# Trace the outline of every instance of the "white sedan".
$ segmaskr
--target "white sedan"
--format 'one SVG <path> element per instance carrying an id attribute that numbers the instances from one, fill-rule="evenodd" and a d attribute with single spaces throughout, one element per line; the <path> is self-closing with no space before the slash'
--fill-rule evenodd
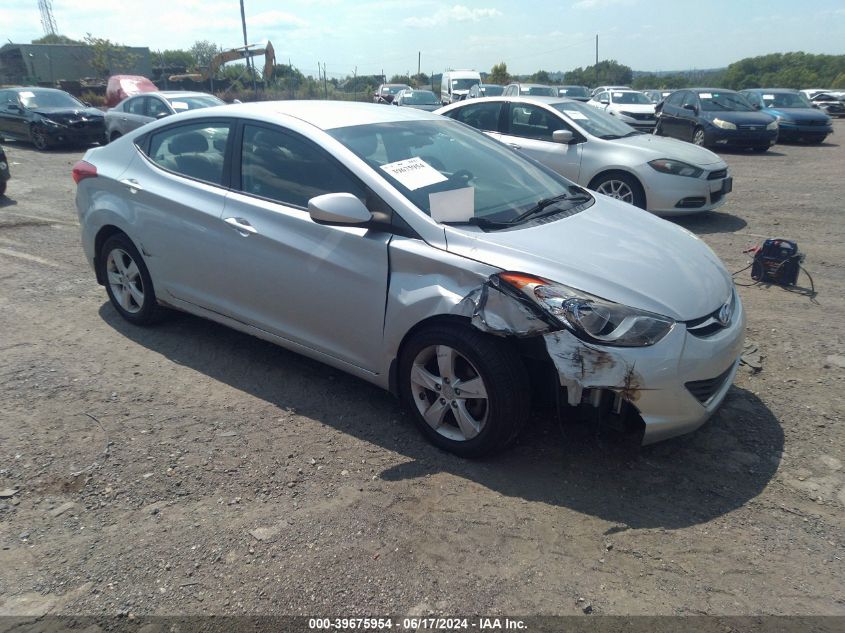
<path id="1" fill-rule="evenodd" d="M 586 103 L 615 117 L 635 128 L 648 132 L 652 131 L 656 124 L 655 104 L 643 93 L 635 90 L 606 90 L 595 95 Z"/>
<path id="2" fill-rule="evenodd" d="M 444 107 L 436 112 L 470 125 L 507 144 L 579 184 L 660 215 L 680 215 L 713 210 L 724 204 L 733 182 L 726 163 L 715 153 L 687 142 L 643 133 L 587 104 L 565 98 L 529 97 L 500 97 L 473 100 Z"/>

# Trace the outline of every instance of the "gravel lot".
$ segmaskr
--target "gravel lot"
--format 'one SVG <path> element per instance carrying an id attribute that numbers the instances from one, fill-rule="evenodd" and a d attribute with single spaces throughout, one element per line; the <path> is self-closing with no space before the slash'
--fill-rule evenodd
<path id="1" fill-rule="evenodd" d="M 152 329 L 133 328 L 118 317 L 82 256 L 70 170 L 82 150 L 37 151 L 24 144 L 5 143 L 14 176 L 0 211 L 0 615 L 71 614 L 302 614 L 338 616 L 362 614 L 581 614 L 589 604 L 594 614 L 845 614 L 845 481 L 843 439 L 845 376 L 845 171 L 845 121 L 839 120 L 831 141 L 821 146 L 778 145 L 766 154 L 725 153 L 736 180 L 728 204 L 718 212 L 678 221 L 706 241 L 733 271 L 747 265 L 743 250 L 769 236 L 793 237 L 805 253 L 819 296 L 759 285 L 739 288 L 748 313 L 748 334 L 763 355 L 763 371 L 742 369 L 722 409 L 699 432 L 627 455 L 588 438 L 567 436 L 540 414 L 511 451 L 492 459 L 468 462 L 440 452 L 425 442 L 391 396 L 367 384 L 285 350 L 194 317 L 179 315 Z"/>

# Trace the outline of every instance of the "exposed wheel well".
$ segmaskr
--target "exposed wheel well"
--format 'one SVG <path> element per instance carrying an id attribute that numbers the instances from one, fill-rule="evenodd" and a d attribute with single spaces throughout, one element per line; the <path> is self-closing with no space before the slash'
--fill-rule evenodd
<path id="1" fill-rule="evenodd" d="M 119 132 L 112 132 L 109 137 L 109 142 L 111 142 L 121 137 L 123 135 Z"/>
<path id="2" fill-rule="evenodd" d="M 647 207 L 647 197 L 643 186 L 637 176 L 630 172 L 619 169 L 612 169 L 603 171 L 595 175 L 588 185 L 589 189 L 594 190 L 598 182 L 608 176 L 621 175 L 631 179 L 633 183 L 637 188 L 638 192 L 642 199 L 645 207 Z"/>
<path id="3" fill-rule="evenodd" d="M 101 277 L 99 261 L 100 252 L 105 241 L 115 234 L 125 234 L 122 230 L 112 225 L 104 225 L 99 231 L 95 239 L 94 260 L 94 265 L 97 281 L 100 285 L 105 285 L 105 280 Z"/>

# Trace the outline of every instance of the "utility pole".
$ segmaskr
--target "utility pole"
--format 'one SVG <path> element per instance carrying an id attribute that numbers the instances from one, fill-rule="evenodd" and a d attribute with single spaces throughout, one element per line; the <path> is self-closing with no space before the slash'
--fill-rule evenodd
<path id="1" fill-rule="evenodd" d="M 246 52 L 248 44 L 247 31 L 245 16 L 244 0 L 240 0 L 240 9 L 242 24 L 244 47 L 244 52 Z M 255 97 L 257 98 L 257 87 L 255 70 L 251 58 L 247 56 L 246 59 L 246 65 L 252 77 L 253 88 Z"/>
<path id="2" fill-rule="evenodd" d="M 421 51 L 419 51 L 418 54 L 418 70 L 417 75 L 419 81 L 419 77 L 421 70 Z"/>
<path id="3" fill-rule="evenodd" d="M 323 72 L 324 88 L 325 100 L 328 100 L 327 78 L 326 66 L 325 61 L 323 64 Z"/>
<path id="4" fill-rule="evenodd" d="M 596 87 L 598 84 L 598 76 L 599 68 L 598 70 L 599 56 L 599 36 L 600 35 L 596 34 L 595 57 L 595 64 L 594 68 L 595 74 L 595 79 Z"/>

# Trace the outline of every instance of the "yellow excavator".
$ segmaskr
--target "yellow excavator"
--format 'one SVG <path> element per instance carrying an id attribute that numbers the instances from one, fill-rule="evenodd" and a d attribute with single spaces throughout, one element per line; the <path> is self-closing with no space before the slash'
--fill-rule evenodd
<path id="1" fill-rule="evenodd" d="M 197 81 L 202 81 L 213 78 L 219 68 L 226 63 L 243 59 L 244 60 L 256 57 L 264 56 L 265 60 L 262 78 L 266 81 L 272 78 L 275 62 L 275 55 L 272 43 L 268 41 L 265 47 L 259 47 L 253 44 L 235 48 L 219 53 L 212 58 L 208 67 L 200 73 L 177 74 L 169 76 L 169 81 L 179 81 L 185 79 Z"/>

